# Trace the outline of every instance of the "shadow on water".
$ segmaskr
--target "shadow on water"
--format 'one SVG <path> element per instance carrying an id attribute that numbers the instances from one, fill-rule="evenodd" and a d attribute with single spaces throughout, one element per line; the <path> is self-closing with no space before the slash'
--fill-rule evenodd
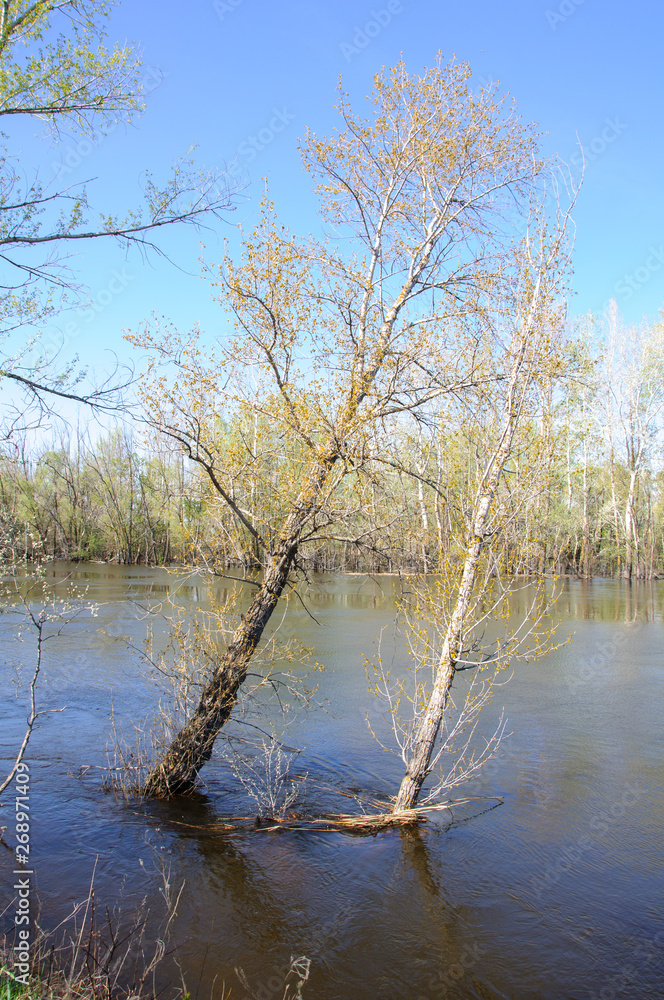
<path id="1" fill-rule="evenodd" d="M 213 804 L 200 801 L 184 810 L 170 806 L 150 807 L 153 818 L 176 832 L 170 855 L 179 857 L 178 876 L 185 880 L 177 925 L 180 959 L 187 968 L 198 969 L 200 981 L 188 983 L 194 997 L 208 997 L 212 982 L 238 985 L 233 966 L 241 966 L 258 998 L 282 997 L 285 973 L 292 958 L 304 954 L 313 962 L 308 996 L 368 998 L 466 996 L 500 997 L 502 993 L 484 980 L 481 960 L 486 950 L 472 905 L 460 905 L 446 879 L 438 855 L 447 828 L 405 829 L 361 838 L 348 834 L 299 832 L 259 833 L 214 831 L 218 816 Z"/>
<path id="2" fill-rule="evenodd" d="M 42 707 L 67 710 L 44 718 L 30 749 L 33 858 L 45 923 L 52 926 L 85 897 L 95 865 L 97 900 L 130 914 L 147 897 L 157 931 L 163 868 L 182 893 L 172 935 L 192 998 L 206 1000 L 225 982 L 233 999 L 246 997 L 234 968 L 243 968 L 257 1000 L 283 1000 L 283 974 L 292 956 L 305 955 L 313 962 L 302 1000 L 437 1000 L 443 998 L 578 1000 L 627 996 L 647 1000 L 664 996 L 664 897 L 662 759 L 664 755 L 664 584 L 566 581 L 557 609 L 563 634 L 574 633 L 571 641 L 540 663 L 520 666 L 486 719 L 491 728 L 503 702 L 513 735 L 481 777 L 458 794 L 479 799 L 438 824 L 362 837 L 334 832 L 218 832 L 220 817 L 248 813 L 252 807 L 218 755 L 207 768 L 205 795 L 172 804 L 119 802 L 99 788 L 111 708 L 128 723 L 141 721 L 156 701 L 155 689 L 123 647 L 96 630 L 140 636 L 134 601 L 175 589 L 196 607 L 207 598 L 201 583 L 142 568 L 87 566 L 72 571 L 101 605 L 98 619 L 80 622 L 51 648 L 40 693 Z M 378 727 L 381 719 L 367 688 L 362 659 L 394 615 L 394 578 L 317 578 L 308 599 L 320 625 L 293 604 L 286 622 L 327 666 L 320 683 L 329 711 L 304 713 L 289 730 L 287 739 L 302 748 L 296 768 L 309 775 L 308 810 L 339 809 L 341 791 L 393 794 L 401 774 L 401 760 L 383 752 L 366 729 L 366 712 Z M 0 756 L 4 767 L 25 721 L 24 703 L 12 695 L 0 703 Z M 29 661 L 26 650 L 5 644 L 1 685 L 9 691 L 16 657 Z M 12 900 L 12 856 L 0 852 L 3 903 Z M 389 660 L 396 672 L 408 662 L 397 643 Z M 163 966 L 163 984 L 173 984 L 174 966 Z M 492 795 L 505 804 L 485 812 Z"/>

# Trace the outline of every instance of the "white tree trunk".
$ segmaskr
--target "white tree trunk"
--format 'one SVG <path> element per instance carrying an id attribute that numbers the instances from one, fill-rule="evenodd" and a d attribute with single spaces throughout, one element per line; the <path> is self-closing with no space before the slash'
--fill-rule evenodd
<path id="1" fill-rule="evenodd" d="M 394 806 L 394 812 L 415 808 L 423 783 L 429 772 L 431 758 L 449 697 L 471 601 L 477 568 L 487 532 L 492 503 L 506 462 L 509 457 L 523 402 L 525 388 L 528 383 L 529 367 L 526 361 L 526 346 L 532 323 L 530 319 L 517 344 L 510 375 L 508 391 L 503 413 L 502 429 L 495 449 L 487 465 L 475 498 L 473 509 L 473 520 L 462 575 L 454 608 L 443 644 L 432 691 L 425 712 L 419 720 L 413 738 L 413 749 Z M 533 300 L 533 311 L 536 301 L 537 291 Z"/>

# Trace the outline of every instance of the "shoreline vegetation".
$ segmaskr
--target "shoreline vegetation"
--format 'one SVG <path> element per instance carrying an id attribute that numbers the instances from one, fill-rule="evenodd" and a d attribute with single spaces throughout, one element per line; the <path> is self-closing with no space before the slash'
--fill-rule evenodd
<path id="1" fill-rule="evenodd" d="M 41 921 L 41 907 L 37 899 L 37 914 L 33 921 L 34 937 L 30 943 L 29 962 L 17 966 L 15 936 L 9 931 L 0 934 L 0 1000 L 157 1000 L 188 1000 L 190 995 L 183 982 L 164 985 L 164 978 L 172 978 L 165 968 L 165 960 L 175 952 L 172 945 L 172 923 L 177 913 L 182 891 L 171 892 L 167 871 L 161 870 L 163 912 L 155 923 L 145 900 L 134 912 L 128 913 L 117 907 L 104 906 L 96 896 L 94 873 L 86 898 L 75 904 L 69 915 L 51 930 L 44 930 Z M 227 996 L 223 986 L 219 997 Z"/>
<path id="2" fill-rule="evenodd" d="M 38 564 L 55 560 L 104 564 L 208 568 L 214 573 L 257 574 L 264 568 L 261 553 L 254 552 L 249 531 L 215 498 L 204 473 L 173 447 L 143 441 L 126 426 L 118 426 L 93 443 L 65 437 L 37 448 L 26 438 L 13 440 L 0 451 L 0 519 L 5 559 Z M 664 474 L 654 464 L 656 427 L 635 436 L 631 428 L 639 414 L 629 414 L 622 459 L 619 452 L 620 419 L 612 427 L 598 400 L 594 415 L 585 414 L 594 432 L 585 436 L 578 424 L 588 400 L 560 398 L 555 418 L 540 418 L 509 474 L 525 476 L 536 459 L 540 479 L 526 508 L 504 529 L 500 557 L 513 576 L 658 579 L 664 575 Z M 338 503 L 349 507 L 341 537 L 302 543 L 301 564 L 306 571 L 391 574 L 436 573 L 442 566 L 459 530 L 458 518 L 467 489 L 463 468 L 472 460 L 470 440 L 463 448 L 463 427 L 448 430 L 445 441 L 418 441 L 404 431 L 385 447 L 385 455 L 396 446 L 401 466 L 423 471 L 414 477 L 376 465 L 371 497 L 353 498 L 353 482 Z M 252 500 L 253 522 L 265 530 L 274 519 L 278 502 L 267 471 L 256 468 L 245 475 L 239 487 Z M 292 463 L 296 475 L 297 458 L 283 455 L 282 466 Z M 229 439 L 242 428 L 228 428 L 226 433 Z"/>
<path id="3" fill-rule="evenodd" d="M 173 925 L 178 914 L 185 883 L 173 889 L 169 872 L 159 864 L 157 874 L 160 881 L 161 912 L 155 916 L 146 900 L 130 911 L 101 904 L 97 897 L 94 874 L 86 897 L 75 905 L 69 915 L 50 931 L 44 930 L 38 916 L 35 923 L 35 938 L 30 947 L 29 970 L 17 969 L 15 943 L 11 932 L 0 933 L 0 1000 L 191 1000 L 192 995 L 182 972 Z M 309 979 L 311 960 L 304 955 L 295 955 L 281 969 L 281 1000 L 302 1000 L 302 990 Z M 243 969 L 235 966 L 234 974 L 242 989 L 235 989 L 224 981 L 215 982 L 209 1000 L 227 1000 L 241 993 L 255 995 Z"/>
<path id="4" fill-rule="evenodd" d="M 369 577 L 375 576 L 399 578 L 405 575 L 415 575 L 412 571 L 398 570 L 334 570 L 320 571 L 331 576 L 338 575 L 352 577 Z M 96 566 L 126 566 L 116 558 L 102 559 L 48 557 L 39 562 L 40 568 L 59 562 Z M 151 569 L 162 569 L 168 572 L 189 572 L 207 567 L 194 563 L 174 562 L 164 564 L 136 563 L 131 565 Z M 583 574 L 577 572 L 557 573 L 553 572 L 537 573 L 537 579 L 552 580 L 584 580 Z M 217 575 L 222 579 L 227 578 L 239 583 L 253 584 L 260 576 L 260 570 L 254 570 L 257 576 L 237 577 L 227 577 L 222 570 L 217 570 L 212 576 Z M 643 582 L 664 580 L 664 571 L 658 572 L 654 571 L 652 577 L 644 578 Z M 621 577 L 592 574 L 587 580 L 615 580 Z M 514 573 L 514 579 L 530 580 L 535 575 L 531 573 Z M 430 570 L 426 575 L 435 577 L 436 571 Z M 231 564 L 227 568 L 231 570 L 238 567 Z M 30 566 L 29 560 L 23 564 Z"/>

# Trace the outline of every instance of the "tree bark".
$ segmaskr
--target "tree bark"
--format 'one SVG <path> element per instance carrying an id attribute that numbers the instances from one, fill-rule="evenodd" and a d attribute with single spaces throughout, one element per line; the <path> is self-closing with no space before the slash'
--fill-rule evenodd
<path id="1" fill-rule="evenodd" d="M 187 792 L 195 786 L 198 772 L 210 758 L 217 735 L 228 719 L 237 700 L 238 691 L 246 676 L 249 663 L 287 581 L 297 549 L 295 541 L 273 558 L 272 565 L 266 570 L 263 582 L 248 610 L 243 616 L 222 659 L 202 694 L 199 704 L 192 717 L 174 739 L 163 758 L 154 768 L 148 777 L 144 789 L 146 795 L 160 797 Z"/>
<path id="2" fill-rule="evenodd" d="M 489 527 L 489 515 L 504 467 L 511 453 L 513 439 L 519 419 L 529 375 L 526 349 L 539 289 L 538 281 L 531 305 L 531 312 L 525 330 L 516 345 L 505 402 L 500 436 L 489 461 L 474 500 L 472 525 L 460 585 L 438 664 L 432 692 L 426 709 L 415 730 L 412 753 L 394 805 L 394 813 L 416 807 L 423 784 L 429 772 L 431 759 L 453 682 L 464 630 L 464 623 L 471 604 L 477 567 Z"/>
<path id="3" fill-rule="evenodd" d="M 624 518 L 625 526 L 625 566 L 623 572 L 624 579 L 631 580 L 633 575 L 635 555 L 638 561 L 638 539 L 636 533 L 634 504 L 637 470 L 632 468 L 630 475 L 630 482 L 627 500 L 626 501 Z"/>
<path id="4" fill-rule="evenodd" d="M 476 536 L 467 553 L 461 585 L 451 622 L 447 632 L 436 675 L 434 686 L 424 715 L 418 724 L 412 754 L 395 803 L 394 813 L 415 807 L 423 784 L 429 772 L 429 765 L 449 696 L 456 668 L 464 616 L 470 602 L 475 573 L 483 542 L 483 535 Z"/>
<path id="5" fill-rule="evenodd" d="M 423 784 L 429 772 L 429 765 L 452 686 L 463 633 L 464 623 L 471 601 L 477 567 L 485 539 L 491 505 L 506 461 L 510 453 L 518 412 L 514 399 L 517 377 L 524 360 L 522 351 L 515 361 L 505 423 L 499 445 L 492 457 L 483 489 L 477 499 L 475 505 L 471 539 L 466 554 L 463 573 L 455 605 L 445 638 L 431 695 L 425 712 L 418 724 L 414 739 L 414 748 L 394 806 L 395 813 L 415 807 Z"/>
<path id="6" fill-rule="evenodd" d="M 234 633 L 225 653 L 202 693 L 199 704 L 191 718 L 179 732 L 162 758 L 150 772 L 143 789 L 145 796 L 162 797 L 189 792 L 195 787 L 199 771 L 210 758 L 217 735 L 229 718 L 237 699 L 239 689 L 246 677 L 249 663 L 285 587 L 295 560 L 303 528 L 319 507 L 321 492 L 338 455 L 337 450 L 329 452 L 318 462 L 287 519 L 264 575 L 262 583 Z"/>

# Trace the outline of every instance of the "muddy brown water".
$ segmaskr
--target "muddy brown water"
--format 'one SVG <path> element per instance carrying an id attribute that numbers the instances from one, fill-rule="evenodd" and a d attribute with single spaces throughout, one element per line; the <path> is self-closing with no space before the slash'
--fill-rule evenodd
<path id="1" fill-rule="evenodd" d="M 613 581 L 567 582 L 557 607 L 561 636 L 573 633 L 572 641 L 536 664 L 517 666 L 513 679 L 495 695 L 484 724 L 489 728 L 504 705 L 511 735 L 482 776 L 454 795 L 473 799 L 418 830 L 390 831 L 366 838 L 338 832 L 216 832 L 213 824 L 223 816 L 256 812 L 251 800 L 218 754 L 207 768 L 205 791 L 194 800 L 165 805 L 124 801 L 101 791 L 101 776 L 112 711 L 120 726 L 142 721 L 154 707 L 157 688 L 117 634 L 141 637 L 140 607 L 177 589 L 179 598 L 194 605 L 206 601 L 204 582 L 155 570 L 98 565 L 72 567 L 58 564 L 47 569 L 52 581 L 70 572 L 100 606 L 96 618 L 85 613 L 47 646 L 39 692 L 40 707 L 66 710 L 43 716 L 30 748 L 31 863 L 44 926 L 52 927 L 86 896 L 93 872 L 98 905 L 117 907 L 127 921 L 145 899 L 154 936 L 163 908 L 161 868 L 168 872 L 173 892 L 183 888 L 170 939 L 192 998 L 208 998 L 225 983 L 233 998 L 249 996 L 234 970 L 242 968 L 256 1000 L 282 998 L 284 969 L 293 955 L 312 960 L 303 1000 L 436 1000 L 440 998 L 660 998 L 664 996 L 664 697 L 664 583 L 633 585 Z M 318 678 L 325 707 L 293 714 L 284 739 L 301 751 L 294 764 L 308 811 L 347 810 L 353 796 L 394 794 L 402 773 L 399 759 L 381 750 L 366 726 L 366 712 L 384 736 L 379 707 L 370 693 L 363 663 L 384 626 L 382 654 L 396 674 L 406 664 L 403 649 L 393 641 L 394 577 L 329 576 L 312 581 L 306 601 L 318 624 L 299 606 L 291 604 L 283 629 L 301 635 L 327 669 Z M 13 667 L 32 658 L 31 638 L 18 645 L 5 621 L 1 664 L 0 753 L 3 775 L 25 718 L 25 686 L 14 697 Z M 4 925 L 12 921 L 12 854 L 0 850 Z M 3 824 L 12 840 L 12 789 L 4 794 Z M 162 980 L 175 975 L 172 955 L 161 968 Z"/>

